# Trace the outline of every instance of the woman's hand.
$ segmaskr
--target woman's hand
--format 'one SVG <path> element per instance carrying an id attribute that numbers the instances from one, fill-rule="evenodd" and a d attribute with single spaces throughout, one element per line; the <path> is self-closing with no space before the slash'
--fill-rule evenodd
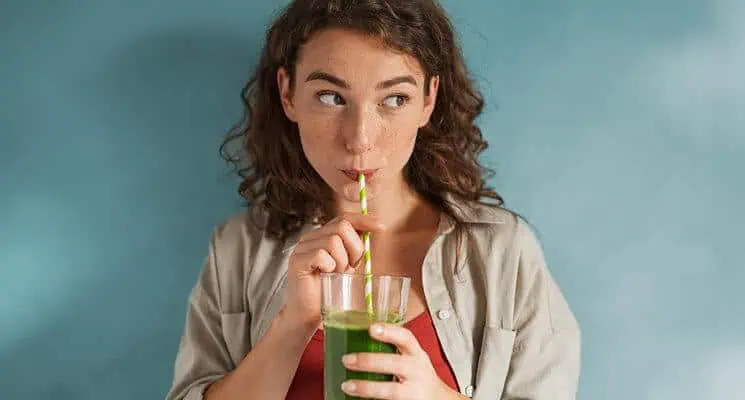
<path id="1" fill-rule="evenodd" d="M 358 231 L 367 231 L 376 232 L 384 230 L 385 226 L 378 221 L 374 216 L 358 214 L 344 214 L 335 218 L 322 227 L 306 234 L 299 241 L 289 259 L 288 274 L 288 289 L 283 315 L 289 318 L 296 325 L 314 329 L 321 323 L 320 308 L 321 297 L 320 272 L 344 272 L 362 256 L 364 248 L 362 240 Z"/>
<path id="2" fill-rule="evenodd" d="M 375 353 L 358 353 L 348 354 L 343 357 L 342 361 L 346 368 L 357 371 L 390 374 L 394 375 L 398 380 L 391 382 L 384 382 L 360 380 L 348 380 L 342 386 L 342 390 L 349 395 L 365 398 L 369 398 L 393 400 L 432 400 L 461 399 L 465 398 L 445 384 L 437 375 L 426 352 L 422 349 L 414 335 L 406 328 L 390 324 L 375 324 L 370 327 L 370 334 L 374 339 L 395 345 L 399 349 L 399 354 Z"/>

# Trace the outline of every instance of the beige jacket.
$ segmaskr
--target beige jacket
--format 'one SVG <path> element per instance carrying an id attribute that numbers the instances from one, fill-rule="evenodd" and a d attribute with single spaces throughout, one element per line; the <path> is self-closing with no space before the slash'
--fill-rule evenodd
<path id="1" fill-rule="evenodd" d="M 443 214 L 436 237 L 423 262 L 423 284 L 427 305 L 445 354 L 453 369 L 461 393 L 479 400 L 552 400 L 575 399 L 580 371 L 580 331 L 575 317 L 547 269 L 540 245 L 525 223 L 506 211 L 472 203 L 457 203 L 462 209 L 459 213 L 465 223 L 457 226 L 451 218 Z M 269 238 L 248 219 L 265 217 L 251 210 L 226 222 L 213 234 L 204 268 L 189 297 L 185 328 L 175 361 L 173 384 L 166 399 L 201 399 L 205 387 L 233 369 L 261 338 L 282 306 L 287 283 L 287 269 L 290 253 L 302 234 L 317 227 L 308 224 L 298 233 L 282 242 Z M 466 240 L 457 240 L 460 232 Z"/>

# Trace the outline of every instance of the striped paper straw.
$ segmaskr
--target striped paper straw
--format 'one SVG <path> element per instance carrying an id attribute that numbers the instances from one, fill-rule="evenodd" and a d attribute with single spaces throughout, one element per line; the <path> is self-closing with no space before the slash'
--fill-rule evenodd
<path id="1" fill-rule="evenodd" d="M 373 314 L 372 287 L 372 275 L 371 262 L 370 239 L 370 232 L 363 232 L 362 236 L 364 247 L 363 257 L 365 262 L 364 267 L 365 284 L 364 291 L 366 307 L 368 313 Z M 358 175 L 359 191 L 362 215 L 368 215 L 365 176 L 362 172 Z"/>

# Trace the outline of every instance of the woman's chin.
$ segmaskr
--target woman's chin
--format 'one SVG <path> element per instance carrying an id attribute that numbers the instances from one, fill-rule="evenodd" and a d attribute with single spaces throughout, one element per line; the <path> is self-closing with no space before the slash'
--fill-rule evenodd
<path id="1" fill-rule="evenodd" d="M 342 185 L 336 190 L 337 194 L 344 202 L 349 202 L 360 203 L 359 184 L 354 182 L 349 182 Z M 371 186 L 368 186 L 366 190 L 367 197 L 368 201 L 374 198 L 375 192 Z"/>

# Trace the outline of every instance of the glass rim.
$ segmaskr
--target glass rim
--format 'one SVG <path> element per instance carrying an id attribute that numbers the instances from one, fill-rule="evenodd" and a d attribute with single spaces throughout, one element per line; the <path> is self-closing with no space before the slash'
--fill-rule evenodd
<path id="1" fill-rule="evenodd" d="M 405 281 L 411 281 L 413 277 L 403 274 L 397 274 L 391 273 L 377 274 L 373 273 L 371 277 L 373 280 L 388 279 L 393 279 Z M 364 279 L 366 274 L 362 273 L 335 272 L 320 272 L 321 278 L 326 277 L 346 277 Z"/>

